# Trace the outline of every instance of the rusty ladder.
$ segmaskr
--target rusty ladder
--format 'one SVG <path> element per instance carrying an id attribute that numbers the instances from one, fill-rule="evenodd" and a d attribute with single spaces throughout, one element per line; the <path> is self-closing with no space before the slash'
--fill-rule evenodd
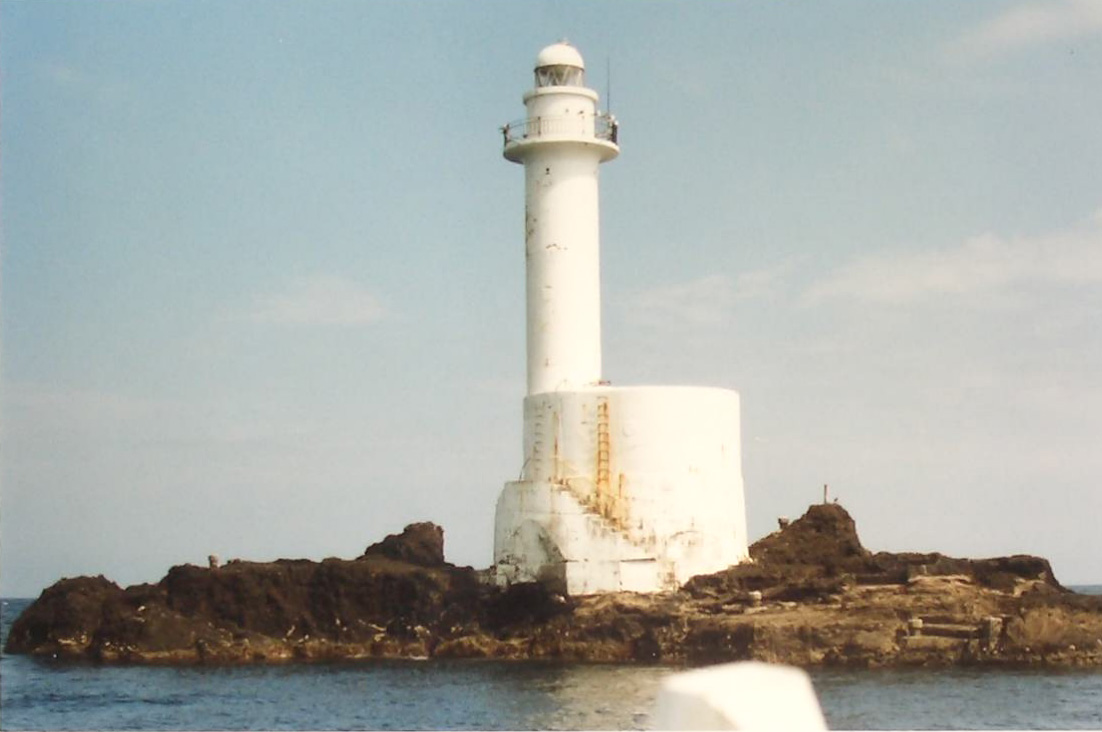
<path id="1" fill-rule="evenodd" d="M 607 519 L 613 520 L 612 511 L 614 503 L 610 494 L 610 468 L 611 442 L 609 424 L 609 407 L 607 399 L 600 399 L 597 405 L 596 440 L 597 444 L 596 467 L 596 481 L 595 488 L 598 512 Z"/>

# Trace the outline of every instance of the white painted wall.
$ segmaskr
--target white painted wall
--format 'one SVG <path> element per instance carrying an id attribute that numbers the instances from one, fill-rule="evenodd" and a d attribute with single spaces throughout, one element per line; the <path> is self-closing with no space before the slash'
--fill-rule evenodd
<path id="1" fill-rule="evenodd" d="M 555 145 L 536 149 L 526 158 L 525 175 L 526 182 L 527 364 L 529 394 L 596 384 L 601 378 L 601 331 L 597 156 L 589 149 Z"/>
<path id="2" fill-rule="evenodd" d="M 625 590 L 654 591 L 673 589 L 693 575 L 717 571 L 748 558 L 741 462 L 738 393 L 729 390 L 694 387 L 601 387 L 531 395 L 524 400 L 524 460 L 520 480 L 507 485 L 498 503 L 495 536 L 495 564 L 503 581 L 574 576 L 564 589 L 571 594 Z"/>
<path id="3" fill-rule="evenodd" d="M 598 165 L 617 156 L 619 147 L 595 134 L 597 93 L 580 86 L 534 88 L 524 95 L 528 117 L 509 134 L 504 157 L 525 166 L 525 227 L 527 291 L 527 369 L 529 394 L 592 385 L 601 380 L 601 347 Z"/>

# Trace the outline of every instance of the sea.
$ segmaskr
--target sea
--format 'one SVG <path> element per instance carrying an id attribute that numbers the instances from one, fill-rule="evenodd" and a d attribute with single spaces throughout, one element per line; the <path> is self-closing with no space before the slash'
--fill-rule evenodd
<path id="1" fill-rule="evenodd" d="M 228 668 L 111 666 L 44 660 L 0 654 L 0 730 L 361 730 L 366 729 L 611 730 L 652 728 L 655 699 L 662 679 L 677 669 L 655 666 L 479 661 L 374 661 Z M 1102 670 L 846 670 L 828 669 L 809 672 L 830 729 L 1102 729 Z M 6 640 L 10 625 L 30 600 L 0 599 L 0 636 Z M 1102 585 L 1076 587 L 1076 591 L 1102 594 Z"/>

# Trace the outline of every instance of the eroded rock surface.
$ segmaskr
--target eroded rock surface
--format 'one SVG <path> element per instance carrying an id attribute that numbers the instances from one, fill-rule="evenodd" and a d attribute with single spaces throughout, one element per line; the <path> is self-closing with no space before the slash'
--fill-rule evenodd
<path id="1" fill-rule="evenodd" d="M 232 561 L 222 567 L 177 566 L 157 584 L 121 588 L 103 577 L 64 579 L 52 586 L 15 621 L 5 651 L 110 662 L 179 663 L 239 663 L 379 657 L 458 657 L 692 664 L 754 659 L 804 665 L 917 665 L 996 664 L 1102 665 L 1102 599 L 1072 594 L 1057 583 L 1047 560 L 1028 555 L 971 561 L 932 554 L 870 552 L 861 545 L 852 517 L 840 506 L 823 504 L 750 547 L 754 562 L 690 580 L 679 592 L 652 595 L 625 593 L 567 598 L 532 583 L 502 590 L 480 580 L 479 572 L 444 562 L 442 529 L 432 524 L 416 524 L 373 545 L 358 559 L 284 560 L 267 563 Z"/>
<path id="2" fill-rule="evenodd" d="M 370 545 L 362 555 L 366 558 L 379 556 L 429 567 L 440 567 L 445 565 L 443 529 L 429 521 L 408 525 L 401 534 L 387 536 L 380 542 Z"/>

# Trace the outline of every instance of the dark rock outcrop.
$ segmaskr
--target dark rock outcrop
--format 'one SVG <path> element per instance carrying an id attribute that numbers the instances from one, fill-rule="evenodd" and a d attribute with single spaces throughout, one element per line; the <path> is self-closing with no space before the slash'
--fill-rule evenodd
<path id="1" fill-rule="evenodd" d="M 122 597 L 123 591 L 119 586 L 100 575 L 95 577 L 64 578 L 43 591 L 41 595 L 15 622 L 9 634 L 5 651 L 13 653 L 36 652 L 40 649 L 46 652 L 62 652 L 69 647 L 85 647 L 99 630 L 103 622 L 105 602 Z"/>
<path id="2" fill-rule="evenodd" d="M 14 623 L 6 645 L 7 652 L 111 660 L 277 660 L 314 651 L 318 656 L 371 655 L 429 655 L 432 637 L 459 632 L 482 622 L 485 610 L 484 593 L 474 570 L 443 564 L 441 531 L 433 525 L 420 524 L 386 540 L 358 560 L 279 560 L 268 563 L 233 561 L 219 568 L 184 565 L 173 567 L 157 585 L 142 585 L 124 590 L 102 577 L 62 580 L 46 590 Z M 389 552 L 414 561 L 390 558 Z"/>
<path id="3" fill-rule="evenodd" d="M 855 522 L 846 510 L 837 504 L 820 504 L 810 506 L 805 514 L 782 530 L 769 535 L 750 546 L 750 556 L 758 563 L 770 565 L 801 565 L 822 567 L 827 571 L 861 571 L 867 568 L 870 554 L 862 545 L 858 536 Z"/>
<path id="4" fill-rule="evenodd" d="M 408 525 L 401 534 L 390 534 L 380 542 L 370 545 L 364 552 L 363 558 L 378 556 L 428 567 L 439 567 L 445 565 L 443 529 L 429 521 Z"/>
<path id="5" fill-rule="evenodd" d="M 838 504 L 811 505 L 804 515 L 784 528 L 759 540 L 748 548 L 753 563 L 737 565 L 721 572 L 692 578 L 683 589 L 696 597 L 734 592 L 761 591 L 768 597 L 779 600 L 823 599 L 839 592 L 848 584 L 878 585 L 905 584 L 916 576 L 938 576 L 961 575 L 987 588 L 1011 591 L 1023 580 L 1039 581 L 1045 590 L 1063 593 L 1068 591 L 1056 581 L 1049 562 L 1042 558 L 1024 555 L 987 559 L 957 559 L 937 553 L 872 553 L 863 547 L 858 536 L 855 522 L 847 511 Z"/>
<path id="6" fill-rule="evenodd" d="M 1102 665 L 1102 599 L 1069 594 L 1055 579 L 1047 560 L 1025 555 L 972 561 L 933 554 L 868 552 L 860 543 L 853 518 L 840 505 L 813 505 L 804 516 L 749 548 L 755 561 L 691 580 L 678 592 L 649 595 L 626 593 L 566 598 L 537 583 L 501 589 L 481 581 L 479 572 L 444 562 L 442 530 L 431 524 L 414 524 L 370 547 L 355 560 L 281 560 L 265 563 L 233 561 L 221 567 L 176 566 L 157 584 L 121 588 L 103 577 L 64 579 L 47 589 L 14 623 L 5 648 L 7 652 L 111 662 L 162 663 L 242 663 L 375 657 L 449 657 L 692 664 L 751 659 L 806 665 L 907 665 L 998 664 Z"/>

